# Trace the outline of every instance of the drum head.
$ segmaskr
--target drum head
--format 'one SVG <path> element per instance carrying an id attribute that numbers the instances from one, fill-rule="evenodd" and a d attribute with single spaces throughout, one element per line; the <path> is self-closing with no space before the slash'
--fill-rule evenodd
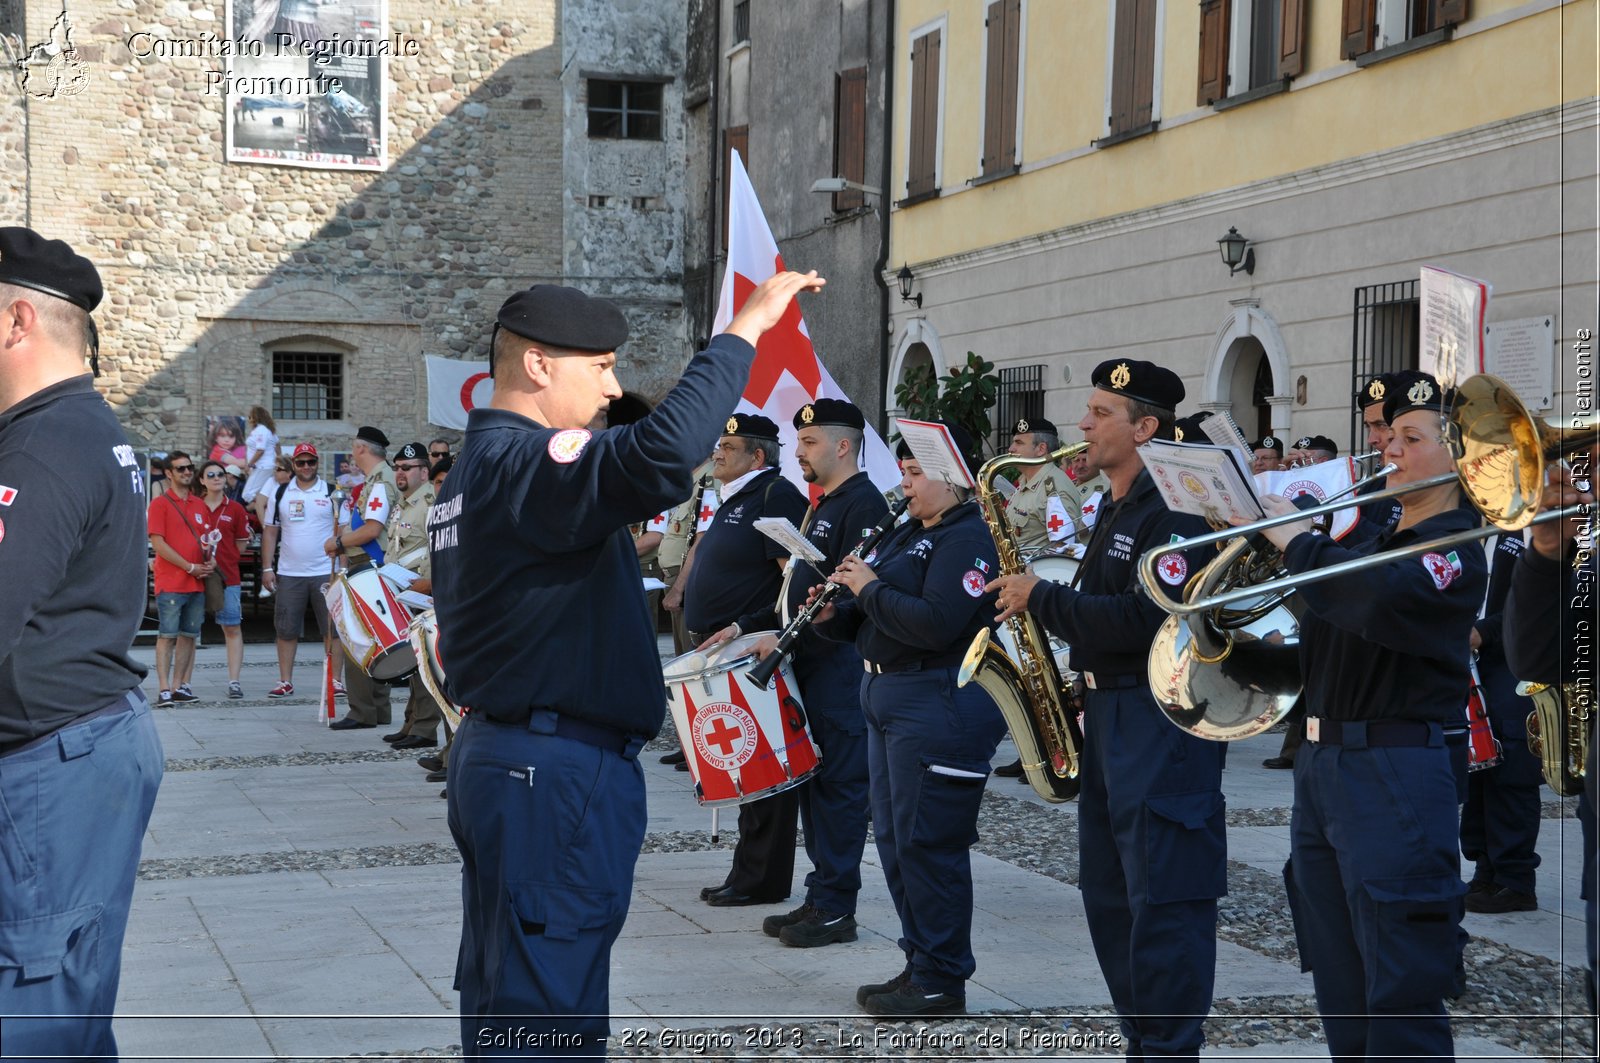
<path id="1" fill-rule="evenodd" d="M 1080 564 L 1078 560 L 1062 555 L 1045 555 L 1034 558 L 1029 566 L 1032 573 L 1041 578 L 1058 584 L 1069 585 L 1078 571 Z"/>

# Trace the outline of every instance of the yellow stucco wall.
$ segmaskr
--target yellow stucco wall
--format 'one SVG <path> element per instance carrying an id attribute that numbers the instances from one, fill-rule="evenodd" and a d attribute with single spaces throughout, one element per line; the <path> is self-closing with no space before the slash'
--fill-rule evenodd
<path id="1" fill-rule="evenodd" d="M 1161 0 L 1163 44 L 1157 55 L 1160 129 L 1154 134 L 1100 150 L 1083 150 L 1104 132 L 1111 0 L 1024 0 L 1021 175 L 975 187 L 982 135 L 985 4 L 980 0 L 900 0 L 896 36 L 893 199 L 904 197 L 909 105 L 909 37 L 917 28 L 945 20 L 941 198 L 896 211 L 891 227 L 892 261 L 923 262 L 1043 232 L 1410 144 L 1596 95 L 1596 0 L 1577 0 L 1544 10 L 1522 0 L 1473 0 L 1464 31 L 1502 17 L 1506 23 L 1362 69 L 1338 58 L 1340 0 L 1307 0 L 1308 62 L 1297 89 L 1222 112 L 1195 107 L 1199 9 L 1194 0 Z M 1082 153 L 1029 172 L 1029 166 L 1069 153 Z"/>

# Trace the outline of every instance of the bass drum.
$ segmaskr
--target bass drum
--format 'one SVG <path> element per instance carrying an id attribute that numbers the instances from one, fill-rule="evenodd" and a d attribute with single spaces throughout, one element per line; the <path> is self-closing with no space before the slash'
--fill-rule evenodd
<path id="1" fill-rule="evenodd" d="M 1077 574 L 1080 564 L 1078 560 L 1064 554 L 1036 554 L 1028 565 L 1029 571 L 1041 578 L 1057 584 L 1070 585 Z M 1069 681 L 1076 678 L 1076 674 L 1070 671 L 1068 665 L 1070 649 L 1066 642 L 1053 634 L 1046 632 L 1057 668 L 1063 679 Z M 1010 623 L 1003 623 L 995 632 L 994 637 L 1014 662 L 1021 660 Z"/>
<path id="2" fill-rule="evenodd" d="M 439 635 L 435 611 L 430 608 L 414 617 L 407 631 L 408 638 L 418 664 L 418 677 L 440 708 L 451 730 L 458 728 L 463 714 L 469 710 L 455 705 L 445 694 L 445 674 L 439 654 Z"/>

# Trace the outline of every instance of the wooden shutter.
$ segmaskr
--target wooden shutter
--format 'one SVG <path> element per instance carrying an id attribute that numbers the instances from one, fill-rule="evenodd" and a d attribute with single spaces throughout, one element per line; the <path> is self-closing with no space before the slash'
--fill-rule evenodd
<path id="1" fill-rule="evenodd" d="M 986 8 L 987 49 L 985 95 L 984 142 L 981 170 L 984 175 L 1008 172 L 1016 166 L 1016 135 L 1020 33 L 1020 0 L 996 0 Z"/>
<path id="2" fill-rule="evenodd" d="M 1376 0 L 1343 0 L 1341 58 L 1349 59 L 1372 50 L 1376 25 Z"/>
<path id="3" fill-rule="evenodd" d="M 1280 15 L 1279 19 L 1280 33 L 1278 63 L 1279 73 L 1282 77 L 1291 78 L 1299 75 L 1304 71 L 1306 31 L 1305 14 L 1306 0 L 1280 0 Z"/>
<path id="4" fill-rule="evenodd" d="M 836 76 L 834 175 L 859 183 L 864 183 L 866 163 L 865 151 L 866 89 L 867 70 L 864 66 L 843 71 Z M 865 206 L 865 196 L 860 190 L 848 189 L 833 195 L 832 207 L 837 213 Z"/>
<path id="5" fill-rule="evenodd" d="M 1230 0 L 1201 0 L 1200 19 L 1197 104 L 1206 106 L 1227 95 L 1230 16 Z"/>
<path id="6" fill-rule="evenodd" d="M 748 150 L 748 126 L 728 127 L 724 132 L 725 148 L 722 181 L 722 226 L 721 245 L 725 250 L 728 245 L 729 205 L 729 193 L 731 182 L 731 158 L 734 151 L 738 152 L 747 169 L 749 161 Z"/>
<path id="7" fill-rule="evenodd" d="M 1136 12 L 1134 56 L 1133 114 L 1135 129 L 1151 123 L 1153 112 L 1153 93 L 1156 33 L 1157 0 L 1133 0 Z"/>
<path id="8" fill-rule="evenodd" d="M 1133 128 L 1133 80 L 1136 0 L 1115 0 L 1115 20 L 1113 42 L 1110 133 L 1116 134 Z"/>
<path id="9" fill-rule="evenodd" d="M 1454 25 L 1466 20 L 1468 4 L 1466 0 L 1431 0 L 1428 30 L 1437 29 L 1447 25 Z"/>
<path id="10" fill-rule="evenodd" d="M 940 31 L 933 31 L 915 39 L 912 50 L 912 90 L 907 199 L 935 192 L 935 185 L 939 76 Z"/>

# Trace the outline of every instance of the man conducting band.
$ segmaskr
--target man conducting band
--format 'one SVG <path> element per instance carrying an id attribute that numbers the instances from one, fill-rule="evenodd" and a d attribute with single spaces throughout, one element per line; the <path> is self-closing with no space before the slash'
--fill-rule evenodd
<path id="1" fill-rule="evenodd" d="M 721 503 L 708 529 L 696 543 L 684 596 L 685 622 L 695 643 L 704 647 L 770 625 L 788 556 L 784 548 L 755 529 L 754 522 L 764 517 L 783 517 L 798 524 L 807 509 L 804 497 L 778 470 L 778 426 L 765 416 L 740 413 L 728 418 L 713 459 L 713 474 L 720 485 Z M 703 899 L 715 907 L 781 902 L 791 894 L 799 797 L 791 790 L 739 806 L 739 837 L 725 883 L 702 890 Z"/>
<path id="2" fill-rule="evenodd" d="M 472 638 L 443 640 L 441 655 L 451 701 L 471 706 L 450 751 L 449 824 L 463 858 L 463 930 L 457 970 L 464 1051 L 469 1059 L 523 1055 L 603 1055 L 608 1032 L 610 951 L 626 917 L 634 869 L 646 827 L 644 784 L 636 754 L 665 718 L 665 689 L 628 524 L 646 520 L 689 495 L 692 469 L 707 454 L 746 383 L 759 337 L 778 321 L 797 292 L 824 284 L 817 275 L 782 272 L 759 285 L 725 331 L 688 365 L 679 383 L 652 413 L 633 424 L 592 434 L 585 426 L 620 393 L 614 352 L 628 337 L 627 321 L 613 304 L 561 286 L 540 285 L 513 295 L 500 307 L 491 352 L 495 391 L 490 407 L 471 411 L 463 449 L 429 518 L 436 610 L 441 631 L 472 631 Z"/>
<path id="3" fill-rule="evenodd" d="M 1202 518 L 1168 511 L 1136 448 L 1152 438 L 1170 439 L 1184 385 L 1175 373 L 1146 361 L 1116 359 L 1095 368 L 1087 415 L 1080 424 L 1091 460 L 1111 483 L 1080 570 L 1078 590 L 1021 573 L 996 580 L 1002 620 L 1026 609 L 1071 645 L 1071 665 L 1087 683 L 1079 807 L 1080 885 L 1094 949 L 1121 1019 L 1127 1054 L 1198 1056 L 1215 975 L 1217 900 L 1226 890 L 1226 840 L 1220 776 L 1225 745 L 1192 736 L 1167 721 L 1153 699 L 1145 673 L 1149 646 L 1167 615 L 1137 585 L 1136 564 L 1146 550 L 1207 531 Z M 1190 573 L 1209 559 L 1199 550 L 1173 556 L 1161 572 L 1163 590 L 1178 599 Z"/>

